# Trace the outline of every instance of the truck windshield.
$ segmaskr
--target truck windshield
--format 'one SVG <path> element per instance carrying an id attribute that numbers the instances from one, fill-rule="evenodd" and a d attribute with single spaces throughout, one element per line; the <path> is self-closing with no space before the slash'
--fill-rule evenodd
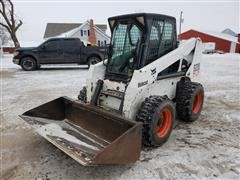
<path id="1" fill-rule="evenodd" d="M 129 75 L 135 67 L 136 61 L 136 52 L 138 47 L 139 47 L 142 34 L 142 32 L 137 25 L 136 25 L 131 22 L 126 22 L 122 23 L 120 22 L 115 28 L 113 32 L 113 38 L 111 43 L 112 47 L 112 51 L 111 56 L 109 60 L 107 69 L 108 73 L 120 74 L 129 76 Z"/>

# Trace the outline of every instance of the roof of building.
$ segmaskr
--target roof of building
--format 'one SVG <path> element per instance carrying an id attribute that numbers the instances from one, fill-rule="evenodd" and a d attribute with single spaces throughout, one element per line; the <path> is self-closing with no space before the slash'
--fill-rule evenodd
<path id="1" fill-rule="evenodd" d="M 82 25 L 84 23 L 47 23 L 46 30 L 45 28 L 44 38 L 54 37 L 66 32 L 67 32 L 76 28 Z M 107 25 L 103 24 L 96 24 L 97 27 L 102 30 L 106 30 L 107 29 Z"/>
<path id="2" fill-rule="evenodd" d="M 86 21 L 79 26 L 70 30 L 60 34 L 54 37 L 70 37 L 74 34 L 85 25 L 90 23 L 89 22 L 88 20 Z M 103 31 L 103 30 L 99 28 L 100 27 L 96 25 L 95 27 L 94 25 L 94 29 L 100 33 L 104 36 L 108 38 L 111 38 L 104 32 Z M 87 41 L 86 43 L 88 43 Z"/>
<path id="3" fill-rule="evenodd" d="M 220 32 L 214 31 L 202 31 L 203 33 L 208 34 L 215 37 L 223 39 L 229 41 L 233 42 L 238 43 L 238 38 L 237 37 L 226 34 Z"/>
<path id="4" fill-rule="evenodd" d="M 237 32 L 236 34 L 233 30 L 229 29 L 231 28 L 227 28 L 223 30 L 222 33 L 227 34 L 233 36 L 237 36 Z"/>
<path id="5" fill-rule="evenodd" d="M 238 38 L 237 37 L 226 34 L 219 32 L 215 31 L 203 30 L 198 30 L 193 29 L 189 30 L 189 31 L 193 30 L 191 31 L 196 31 L 202 33 L 215 37 L 226 40 L 232 42 L 239 43 L 238 40 Z M 187 30 L 186 32 L 188 32 Z"/>

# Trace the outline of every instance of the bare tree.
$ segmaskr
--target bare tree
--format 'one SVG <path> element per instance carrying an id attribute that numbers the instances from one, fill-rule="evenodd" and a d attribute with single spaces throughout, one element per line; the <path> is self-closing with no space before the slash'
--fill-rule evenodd
<path id="1" fill-rule="evenodd" d="M 20 46 L 16 33 L 17 31 L 23 23 L 22 21 L 17 19 L 16 14 L 15 16 L 14 6 L 11 0 L 0 0 L 0 8 L 1 20 L 3 17 L 4 22 L 0 22 L 0 26 L 6 28 L 10 35 L 12 40 L 13 40 L 15 47 L 20 47 Z"/>
<path id="2" fill-rule="evenodd" d="M 0 36 L 1 42 L 3 45 L 8 44 L 9 41 L 11 40 L 10 35 L 7 30 L 7 29 L 1 26 L 0 27 Z"/>

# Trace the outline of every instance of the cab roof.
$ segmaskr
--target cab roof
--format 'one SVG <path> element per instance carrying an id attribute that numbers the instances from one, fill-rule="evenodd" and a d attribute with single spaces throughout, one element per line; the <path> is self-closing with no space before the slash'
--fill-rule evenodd
<path id="1" fill-rule="evenodd" d="M 171 16 L 161 14 L 151 13 L 135 13 L 131 14 L 128 14 L 116 16 L 110 17 L 109 16 L 108 21 L 113 20 L 125 19 L 138 17 L 143 16 L 147 19 L 160 18 L 172 20 L 176 20 L 176 18 Z"/>

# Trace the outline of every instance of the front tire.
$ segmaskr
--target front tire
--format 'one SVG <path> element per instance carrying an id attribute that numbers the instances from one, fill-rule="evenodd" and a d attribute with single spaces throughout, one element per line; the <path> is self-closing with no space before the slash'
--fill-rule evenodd
<path id="1" fill-rule="evenodd" d="M 168 139 L 171 133 L 175 119 L 175 115 L 176 113 L 174 103 L 169 99 L 165 96 L 150 96 L 150 97 L 145 99 L 145 100 L 142 104 L 137 114 L 136 120 L 142 122 L 143 124 L 143 131 L 142 136 L 143 144 L 147 146 L 157 147 L 160 146 L 165 143 Z"/>
<path id="2" fill-rule="evenodd" d="M 192 122 L 196 120 L 200 115 L 203 106 L 204 96 L 204 90 L 203 86 L 199 83 L 187 81 L 183 82 L 184 81 L 179 81 L 177 87 L 176 104 L 176 108 L 178 116 L 181 120 L 188 122 Z"/>
<path id="3" fill-rule="evenodd" d="M 85 85 L 80 91 L 78 97 L 78 98 L 81 102 L 86 103 L 87 101 L 87 90 Z"/>
<path id="4" fill-rule="evenodd" d="M 21 63 L 22 64 L 20 64 L 23 70 L 27 71 L 31 71 L 36 70 L 37 66 L 35 59 L 31 57 L 24 57 L 23 59 L 22 57 Z"/>

